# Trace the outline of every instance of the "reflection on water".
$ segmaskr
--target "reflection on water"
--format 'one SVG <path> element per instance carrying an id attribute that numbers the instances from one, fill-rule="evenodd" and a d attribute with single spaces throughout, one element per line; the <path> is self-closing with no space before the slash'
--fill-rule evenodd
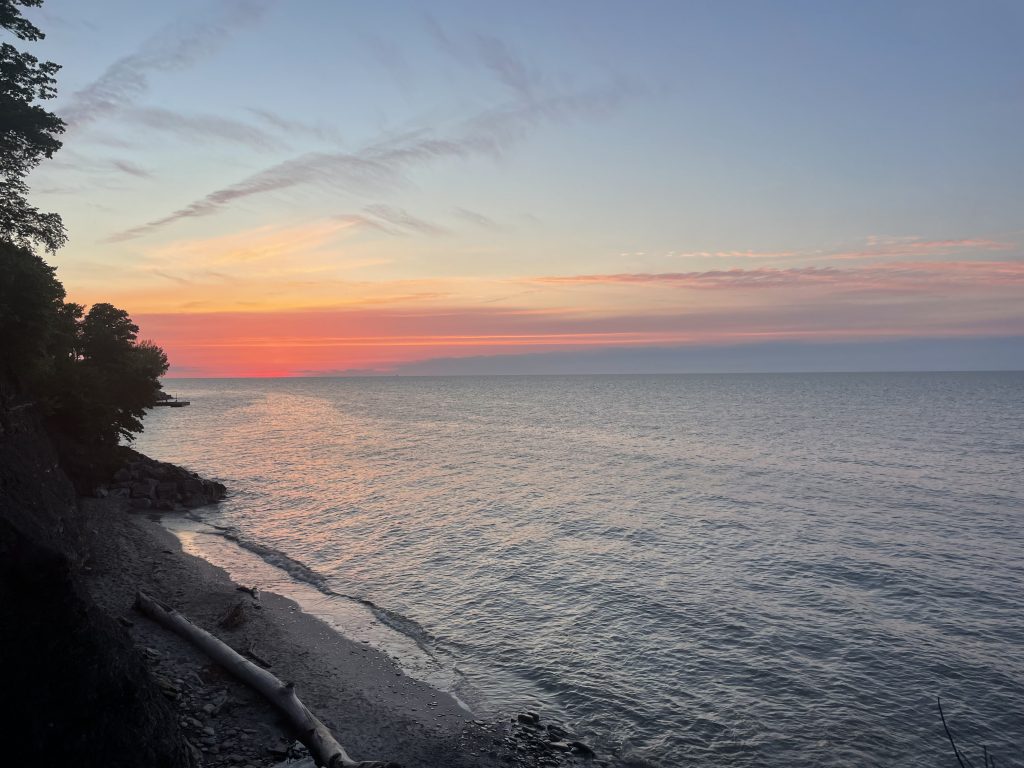
<path id="1" fill-rule="evenodd" d="M 325 592 L 364 599 L 369 605 L 342 600 L 354 614 L 335 620 L 349 636 L 396 629 L 437 663 L 440 678 L 459 668 L 455 683 L 477 706 L 497 710 L 531 706 L 568 720 L 614 753 L 660 765 L 934 765 L 949 757 L 933 699 L 940 694 L 964 742 L 989 745 L 1009 765 L 1024 748 L 1024 493 L 1020 470 L 1024 444 L 1024 375 L 1018 374 L 834 375 L 446 378 L 175 381 L 174 389 L 194 403 L 189 409 L 158 409 L 148 415 L 139 450 L 225 480 L 233 494 L 225 504 L 201 512 L 209 522 L 232 529 L 266 558 L 283 557 L 290 570 L 246 579 L 290 594 L 304 578 L 321 601 Z M 212 560 L 239 556 L 217 551 L 216 536 L 195 534 L 191 542 Z"/>

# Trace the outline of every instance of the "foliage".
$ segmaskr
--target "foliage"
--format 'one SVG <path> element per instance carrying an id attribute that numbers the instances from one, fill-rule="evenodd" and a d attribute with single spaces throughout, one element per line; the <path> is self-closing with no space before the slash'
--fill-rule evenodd
<path id="1" fill-rule="evenodd" d="M 20 379 L 38 399 L 52 426 L 64 436 L 84 445 L 112 447 L 142 430 L 142 416 L 156 401 L 161 389 L 159 380 L 169 365 L 164 351 L 151 342 L 137 340 L 138 329 L 126 312 L 107 303 L 96 303 L 86 313 L 81 305 L 64 301 L 65 293 L 51 266 L 27 248 L 0 241 L 0 375 Z"/>
<path id="2" fill-rule="evenodd" d="M 0 373 L 12 376 L 17 372 L 27 373 L 40 357 L 39 352 L 50 343 L 55 318 L 63 311 L 65 291 L 55 276 L 55 270 L 36 254 L 12 243 L 0 241 L 0 351 L 0 369 Z"/>
<path id="3" fill-rule="evenodd" d="M 24 246 L 40 245 L 53 253 L 66 242 L 66 233 L 59 215 L 40 211 L 28 203 L 25 178 L 45 158 L 49 158 L 62 146 L 57 137 L 65 130 L 64 121 L 34 102 L 52 98 L 55 94 L 55 76 L 60 67 L 52 62 L 43 62 L 5 42 L 0 47 L 0 238 Z M 34 41 L 43 39 L 44 34 L 23 16 L 19 7 L 38 7 L 42 0 L 0 0 L 0 26 L 12 32 L 21 40 Z"/>
<path id="4" fill-rule="evenodd" d="M 59 432 L 81 444 L 113 449 L 121 439 L 129 441 L 143 428 L 142 421 L 145 409 L 154 405 L 161 391 L 160 378 L 167 370 L 168 360 L 162 349 L 148 341 L 137 342 L 137 328 L 126 312 L 106 303 L 97 303 L 83 316 L 81 306 L 65 303 L 51 326 L 49 367 L 33 388 L 42 398 L 52 423 Z"/>
<path id="5" fill-rule="evenodd" d="M 56 64 L 41 61 L 5 42 L 0 47 L 0 378 L 16 381 L 36 398 L 61 444 L 82 455 L 103 453 L 95 449 L 113 449 L 142 429 L 143 411 L 156 403 L 161 387 L 159 380 L 169 367 L 165 353 L 153 343 L 136 339 L 139 330 L 125 311 L 106 303 L 96 303 L 86 312 L 83 306 L 65 301 L 65 292 L 53 269 L 30 248 L 39 244 L 53 252 L 67 239 L 59 215 L 39 212 L 27 202 L 26 175 L 61 146 L 57 137 L 65 129 L 62 121 L 33 102 L 54 97 Z M 43 33 L 22 15 L 21 8 L 41 6 L 42 0 L 0 0 L 0 26 L 26 41 L 42 40 Z"/>

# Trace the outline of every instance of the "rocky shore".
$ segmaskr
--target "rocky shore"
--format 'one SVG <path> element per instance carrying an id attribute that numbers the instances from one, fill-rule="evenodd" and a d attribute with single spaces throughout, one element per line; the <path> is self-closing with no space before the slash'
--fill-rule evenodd
<path id="1" fill-rule="evenodd" d="M 153 509 L 161 511 L 172 511 L 182 507 L 190 509 L 208 505 L 223 499 L 226 495 L 226 487 L 221 483 L 201 477 L 197 474 L 172 464 L 155 460 L 134 451 L 127 451 L 127 460 L 114 472 L 110 482 L 99 485 L 94 492 L 98 498 L 121 498 L 130 499 L 131 506 L 136 509 Z"/>

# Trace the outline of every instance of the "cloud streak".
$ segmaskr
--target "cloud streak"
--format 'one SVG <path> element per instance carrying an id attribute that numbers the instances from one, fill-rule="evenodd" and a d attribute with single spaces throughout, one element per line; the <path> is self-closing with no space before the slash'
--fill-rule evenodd
<path id="1" fill-rule="evenodd" d="M 483 110 L 444 132 L 433 129 L 412 130 L 396 136 L 386 135 L 354 152 L 307 152 L 276 163 L 210 193 L 166 215 L 110 236 L 109 241 L 116 242 L 138 238 L 178 221 L 211 215 L 239 200 L 309 186 L 335 194 L 364 194 L 395 189 L 407 182 L 407 174 L 417 168 L 440 160 L 462 160 L 478 157 L 500 158 L 540 127 L 604 115 L 634 92 L 624 82 L 613 82 L 583 91 L 540 93 L 540 80 L 506 47 L 492 38 L 479 38 L 475 64 L 483 63 L 516 96 L 512 101 Z M 285 130 L 291 123 L 270 113 L 255 111 L 260 118 Z"/>
<path id="2" fill-rule="evenodd" d="M 161 108 L 147 107 L 128 110 L 123 116 L 124 119 L 153 131 L 159 131 L 189 142 L 216 140 L 235 146 L 242 145 L 258 150 L 281 149 L 285 147 L 285 143 L 265 131 L 241 121 L 214 115 L 189 115 Z"/>
<path id="3" fill-rule="evenodd" d="M 426 235 L 439 235 L 446 234 L 449 230 L 417 217 L 403 209 L 381 204 L 374 204 L 365 207 L 365 211 L 378 218 L 398 228 Z"/>
<path id="4" fill-rule="evenodd" d="M 218 50 L 228 38 L 240 28 L 258 21 L 269 4 L 264 0 L 232 0 L 219 18 L 201 20 L 171 26 L 149 40 L 136 51 L 115 61 L 93 82 L 71 95 L 69 101 L 58 112 L 70 128 L 80 128 L 133 103 L 148 91 L 150 74 L 155 72 L 180 70 Z"/>
<path id="5" fill-rule="evenodd" d="M 341 146 L 345 144 L 344 138 L 340 132 L 329 126 L 315 125 L 283 117 L 266 109 L 250 108 L 247 111 L 269 126 L 289 136 L 300 135 L 316 139 L 326 144 Z"/>
<path id="6" fill-rule="evenodd" d="M 501 228 L 496 221 L 481 213 L 461 207 L 456 207 L 451 210 L 455 215 L 473 224 L 482 229 L 493 231 L 499 231 Z"/>
<path id="7" fill-rule="evenodd" d="M 939 286 L 960 287 L 974 286 L 1007 287 L 1024 285 L 1024 261 L 957 261 L 953 262 L 917 262 L 897 263 L 842 269 L 834 267 L 822 267 L 733 269 L 662 273 L 624 273 L 534 277 L 531 282 L 547 285 L 574 286 L 599 285 L 646 285 L 705 290 L 770 289 L 811 286 L 820 286 L 847 289 L 917 293 L 933 290 Z"/>
<path id="8" fill-rule="evenodd" d="M 670 252 L 669 256 L 681 258 L 711 258 L 724 260 L 827 261 L 846 261 L 909 257 L 918 258 L 955 255 L 967 252 L 1004 252 L 1019 249 L 1019 244 L 985 238 L 938 239 L 930 240 L 918 237 L 904 237 L 900 238 L 868 236 L 861 247 L 832 250 L 821 249 L 774 251 L 740 250 L 688 251 Z"/>

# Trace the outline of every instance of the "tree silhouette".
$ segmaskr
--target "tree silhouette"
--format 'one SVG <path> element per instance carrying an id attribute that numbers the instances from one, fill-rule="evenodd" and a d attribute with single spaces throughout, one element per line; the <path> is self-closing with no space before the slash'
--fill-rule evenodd
<path id="1" fill-rule="evenodd" d="M 55 75 L 60 67 L 52 62 L 43 62 L 5 42 L 0 47 L 0 237 L 15 244 L 27 246 L 40 245 L 52 253 L 63 246 L 67 238 L 60 215 L 40 211 L 27 201 L 28 188 L 24 178 L 45 158 L 49 158 L 62 146 L 58 137 L 65 130 L 65 124 L 59 117 L 35 103 L 55 96 Z M 43 33 L 23 16 L 19 7 L 39 7 L 43 0 L 0 0 L 0 26 L 26 42 L 44 39 Z"/>
<path id="2" fill-rule="evenodd" d="M 55 275 L 55 269 L 30 250 L 12 243 L 0 241 L 0 347 L 3 351 L 0 357 L 0 375 L 15 376 L 28 374 L 44 348 L 49 344 L 56 317 L 63 311 L 65 290 Z"/>
<path id="3" fill-rule="evenodd" d="M 84 306 L 65 301 L 65 291 L 54 271 L 32 248 L 39 245 L 52 252 L 62 246 L 67 238 L 59 215 L 40 212 L 28 203 L 26 177 L 40 162 L 62 147 L 57 137 L 64 131 L 64 122 L 35 103 L 54 97 L 56 64 L 41 61 L 5 42 L 0 47 L 0 384 L 12 380 L 23 395 L 31 398 L 47 421 L 72 472 L 89 472 L 116 450 L 120 442 L 141 431 L 144 411 L 156 403 L 168 362 L 163 350 L 149 341 L 138 342 L 138 328 L 125 311 L 107 303 L 96 303 L 86 312 Z M 44 34 L 23 16 L 21 8 L 41 6 L 43 0 L 0 0 L 0 26 L 24 41 L 42 40 Z"/>

